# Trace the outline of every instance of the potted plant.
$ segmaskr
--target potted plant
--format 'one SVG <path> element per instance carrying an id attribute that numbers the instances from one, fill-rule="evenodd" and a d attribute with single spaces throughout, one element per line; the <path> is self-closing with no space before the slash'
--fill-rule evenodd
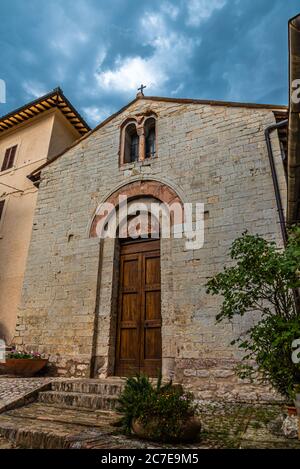
<path id="1" fill-rule="evenodd" d="M 201 424 L 198 417 L 197 406 L 194 402 L 194 395 L 183 390 L 182 386 L 170 383 L 162 385 L 160 376 L 155 387 L 146 375 L 138 375 L 133 378 L 128 378 L 124 389 L 119 399 L 119 405 L 117 409 L 122 415 L 120 423 L 126 435 L 134 434 L 140 438 L 167 443 L 193 442 L 199 438 L 201 428 Z"/>
<path id="2" fill-rule="evenodd" d="M 5 370 L 8 374 L 12 374 L 17 376 L 28 377 L 34 376 L 38 372 L 44 368 L 48 364 L 48 359 L 44 358 L 37 352 L 28 352 L 24 350 L 19 350 L 13 349 L 7 353 L 5 363 L 3 364 Z"/>

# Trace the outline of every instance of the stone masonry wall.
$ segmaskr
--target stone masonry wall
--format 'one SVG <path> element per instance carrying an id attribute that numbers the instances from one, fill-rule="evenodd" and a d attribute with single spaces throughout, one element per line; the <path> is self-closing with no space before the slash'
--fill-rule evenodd
<path id="1" fill-rule="evenodd" d="M 105 376 L 113 372 L 115 317 L 116 277 L 114 271 L 115 243 L 106 239 L 102 246 L 98 238 L 89 238 L 89 227 L 96 209 L 119 185 L 142 179 L 157 180 L 173 188 L 185 203 L 205 202 L 205 244 L 201 250 L 185 251 L 183 239 L 162 240 L 162 316 L 163 372 L 165 376 L 174 373 L 175 378 L 193 389 L 199 398 L 239 397 L 243 399 L 269 399 L 272 394 L 268 390 L 239 382 L 232 369 L 240 359 L 239 351 L 228 345 L 238 333 L 246 329 L 255 318 L 236 319 L 233 324 L 216 325 L 214 320 L 221 300 L 205 294 L 205 285 L 209 277 L 220 271 L 228 260 L 228 250 L 233 240 L 247 229 L 282 244 L 272 181 L 263 130 L 275 121 L 272 110 L 153 101 L 140 99 L 47 167 L 43 172 L 39 193 L 15 340 L 18 345 L 49 354 L 55 372 L 61 375 L 90 376 L 92 354 L 94 376 Z M 157 159 L 119 167 L 119 149 L 120 125 L 128 116 L 152 110 L 157 114 Z M 283 170 L 280 164 L 280 147 L 276 134 L 272 139 L 283 195 L 285 191 Z"/>

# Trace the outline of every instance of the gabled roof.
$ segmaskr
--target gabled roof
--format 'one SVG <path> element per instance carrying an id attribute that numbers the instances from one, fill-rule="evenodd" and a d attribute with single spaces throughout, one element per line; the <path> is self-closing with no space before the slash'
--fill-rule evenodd
<path id="1" fill-rule="evenodd" d="M 198 99 L 176 98 L 162 97 L 154 97 L 138 94 L 136 98 L 118 111 L 110 116 L 90 131 L 74 142 L 66 149 L 33 171 L 28 177 L 30 180 L 35 181 L 39 178 L 39 174 L 43 168 L 47 166 L 57 159 L 69 150 L 74 147 L 89 136 L 104 126 L 139 100 L 162 102 L 172 102 L 180 104 L 195 104 L 217 106 L 234 107 L 238 107 L 254 109 L 267 109 L 273 111 L 276 119 L 286 119 L 289 107 L 282 105 L 259 104 L 253 103 L 228 102 L 226 101 L 202 100 Z"/>
<path id="2" fill-rule="evenodd" d="M 0 118 L 0 134 L 25 122 L 53 108 L 58 108 L 71 124 L 82 136 L 89 132 L 90 128 L 89 126 L 78 112 L 64 95 L 62 90 L 58 87 L 49 93 L 19 108 Z"/>

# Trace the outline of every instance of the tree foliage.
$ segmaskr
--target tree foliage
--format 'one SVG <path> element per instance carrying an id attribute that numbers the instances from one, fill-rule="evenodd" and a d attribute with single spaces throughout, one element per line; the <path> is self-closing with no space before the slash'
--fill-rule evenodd
<path id="1" fill-rule="evenodd" d="M 265 240 L 257 235 L 244 234 L 233 242 L 230 251 L 230 258 L 235 262 L 233 266 L 227 267 L 208 282 L 207 290 L 211 295 L 223 295 L 223 302 L 219 313 L 216 318 L 218 322 L 225 320 L 231 320 L 236 316 L 243 316 L 247 314 L 260 313 L 260 318 L 257 323 L 235 341 L 244 352 L 243 364 L 239 367 L 238 374 L 242 377 L 254 377 L 257 373 L 264 381 L 268 381 L 281 393 L 286 396 L 292 396 L 294 384 L 300 380 L 300 366 L 292 362 L 292 344 L 294 340 L 300 338 L 300 315 L 295 302 L 295 292 L 300 286 L 300 227 L 293 229 L 290 235 L 288 244 L 285 250 L 279 250 L 274 243 Z M 254 359 L 257 366 L 252 365 Z"/>

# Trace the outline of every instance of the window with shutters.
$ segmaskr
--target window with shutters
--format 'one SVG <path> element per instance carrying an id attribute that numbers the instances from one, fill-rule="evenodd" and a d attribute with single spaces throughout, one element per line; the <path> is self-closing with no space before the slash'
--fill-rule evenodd
<path id="1" fill-rule="evenodd" d="M 0 202 L 0 221 L 1 221 L 4 208 L 5 201 L 3 200 L 1 201 Z"/>
<path id="2" fill-rule="evenodd" d="M 17 145 L 14 146 L 9 148 L 8 148 L 5 153 L 4 159 L 2 164 L 1 171 L 4 171 L 9 169 L 13 167 L 14 165 L 17 147 Z"/>

